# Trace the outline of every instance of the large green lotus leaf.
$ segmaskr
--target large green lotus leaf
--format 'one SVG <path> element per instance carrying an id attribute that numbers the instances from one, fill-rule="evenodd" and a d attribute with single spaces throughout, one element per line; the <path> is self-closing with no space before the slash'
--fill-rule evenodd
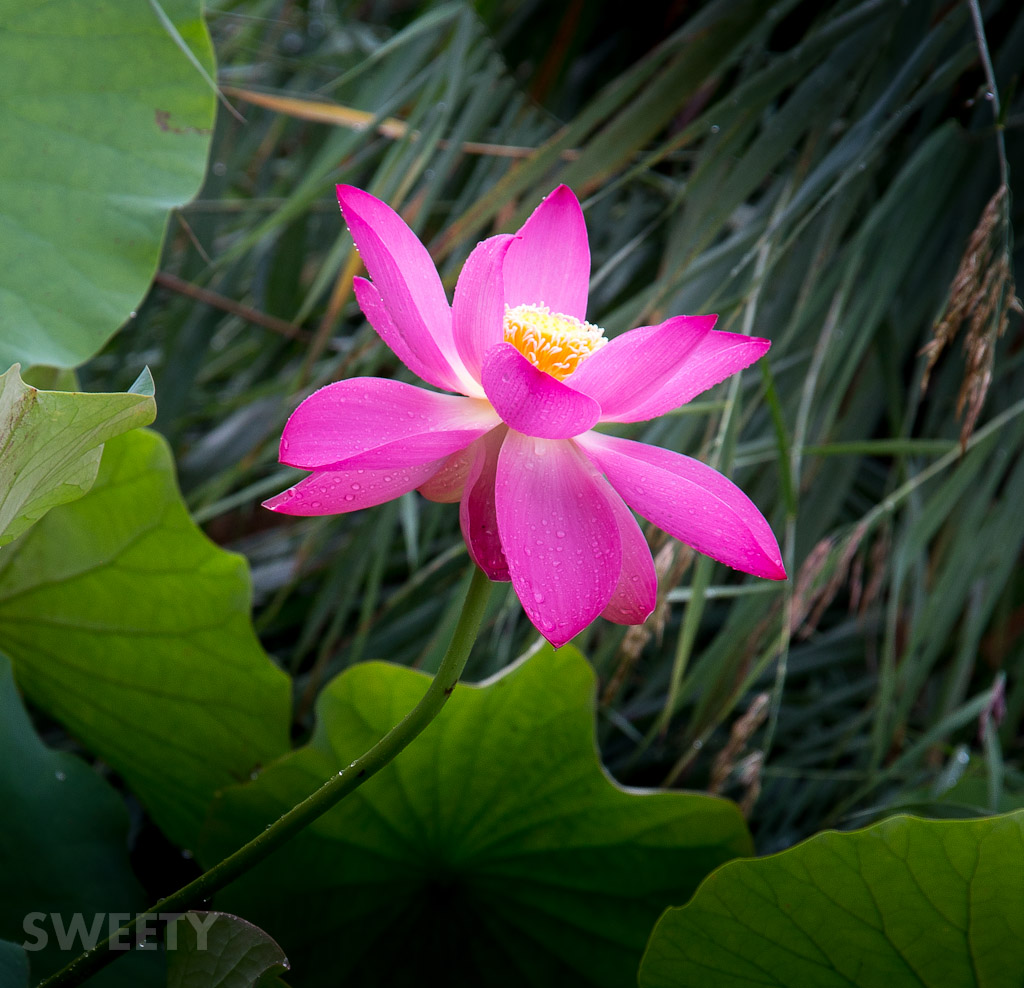
<path id="1" fill-rule="evenodd" d="M 0 987 L 28 984 L 22 973 L 30 960 L 34 980 L 47 975 L 66 964 L 86 946 L 72 929 L 77 920 L 101 938 L 108 932 L 107 914 L 136 912 L 145 907 L 143 892 L 130 870 L 127 847 L 129 820 L 123 803 L 110 785 L 76 756 L 49 750 L 39 739 L 19 698 L 8 659 L 0 654 L 0 804 L 3 808 L 3 824 L 0 830 L 0 937 L 14 943 L 0 943 Z M 160 956 L 136 957 L 105 972 L 94 984 L 130 988 L 162 984 Z"/>
<path id="2" fill-rule="evenodd" d="M 99 468 L 102 443 L 116 435 L 151 422 L 157 412 L 152 394 L 125 393 L 93 394 L 39 390 L 22 382 L 17 364 L 0 376 L 0 547 L 10 542 L 53 507 L 79 498 L 91 488 Z"/>
<path id="3" fill-rule="evenodd" d="M 0 0 L 0 251 L 0 368 L 18 361 L 72 367 L 91 357 L 138 303 L 151 282 L 170 211 L 195 196 L 203 177 L 215 112 L 215 96 L 203 73 L 214 73 L 213 49 L 201 15 L 202 0 Z"/>
<path id="4" fill-rule="evenodd" d="M 86 497 L 55 509 L 0 554 L 0 642 L 11 657 L 19 685 L 40 706 L 125 777 L 170 838 L 190 848 L 215 790 L 249 776 L 256 767 L 287 751 L 290 697 L 289 680 L 262 651 L 250 623 L 250 581 L 244 560 L 213 545 L 191 521 L 176 487 L 170 453 L 159 435 L 139 429 L 107 442 L 97 481 Z"/>
<path id="5" fill-rule="evenodd" d="M 640 971 L 641 988 L 955 988 L 1019 988 L 1024 981 L 1024 811 L 1008 815 L 967 821 L 934 821 L 900 815 L 856 833 L 823 833 L 789 850 L 763 859 L 731 862 L 708 878 L 688 905 L 668 911 L 654 931 Z"/>
<path id="6" fill-rule="evenodd" d="M 698 794 L 629 791 L 613 783 L 600 766 L 594 739 L 595 680 L 589 665 L 576 650 L 546 648 L 485 684 L 459 687 L 438 719 L 390 765 L 224 893 L 219 905 L 247 917 L 276 938 L 291 959 L 295 984 L 381 986 L 622 986 L 632 983 L 649 931 L 665 906 L 685 901 L 702 878 L 723 861 L 751 851 L 748 832 L 734 804 Z M 215 804 L 200 854 L 208 865 L 254 834 L 367 749 L 419 701 L 429 681 L 421 672 L 381 663 L 366 663 L 345 671 L 324 690 L 317 707 L 317 727 L 309 745 L 269 767 L 255 782 L 224 791 Z"/>

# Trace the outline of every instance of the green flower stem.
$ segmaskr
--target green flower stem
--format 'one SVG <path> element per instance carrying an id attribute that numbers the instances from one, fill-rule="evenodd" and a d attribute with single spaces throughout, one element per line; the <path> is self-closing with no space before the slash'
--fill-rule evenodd
<path id="1" fill-rule="evenodd" d="M 428 726 L 440 712 L 461 676 L 478 632 L 492 584 L 479 568 L 475 567 L 460 617 L 448 649 L 433 680 L 420 702 L 407 716 L 366 753 L 326 782 L 316 791 L 281 817 L 258 836 L 190 883 L 151 907 L 147 914 L 182 912 L 204 900 L 249 870 L 322 815 L 388 764 Z M 137 916 L 106 940 L 80 955 L 58 972 L 39 984 L 39 988 L 74 988 L 125 952 L 108 948 L 115 939 L 121 944 L 133 942 Z"/>

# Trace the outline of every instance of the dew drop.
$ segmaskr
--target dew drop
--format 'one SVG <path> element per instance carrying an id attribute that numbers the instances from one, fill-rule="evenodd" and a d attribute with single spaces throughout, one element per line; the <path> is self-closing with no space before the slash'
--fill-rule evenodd
<path id="1" fill-rule="evenodd" d="M 545 602 L 545 597 L 543 593 L 539 592 L 535 592 L 533 596 L 535 601 L 539 604 Z"/>
<path id="2" fill-rule="evenodd" d="M 355 497 L 356 496 L 350 493 L 346 494 L 344 500 L 348 502 L 354 501 Z"/>
<path id="3" fill-rule="evenodd" d="M 62 782 L 66 780 L 66 773 L 59 770 L 55 772 L 55 777 L 57 781 Z"/>

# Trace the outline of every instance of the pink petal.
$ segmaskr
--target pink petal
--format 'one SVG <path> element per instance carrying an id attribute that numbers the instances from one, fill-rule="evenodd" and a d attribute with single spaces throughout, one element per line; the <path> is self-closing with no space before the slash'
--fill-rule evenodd
<path id="1" fill-rule="evenodd" d="M 303 516 L 345 513 L 385 503 L 421 485 L 441 466 L 441 460 L 397 469 L 364 469 L 319 470 L 289 489 L 264 502 L 263 506 L 278 513 Z"/>
<path id="2" fill-rule="evenodd" d="M 618 527 L 622 548 L 622 565 L 617 584 L 608 604 L 600 616 L 616 623 L 631 625 L 642 624 L 653 611 L 657 602 L 657 578 L 651 553 L 646 540 L 629 509 L 614 491 L 609 498 Z"/>
<path id="3" fill-rule="evenodd" d="M 497 521 L 514 588 L 530 620 L 556 648 L 580 632 L 608 606 L 622 567 L 621 540 L 608 486 L 573 443 L 529 437 L 510 430 L 502 446 L 497 468 L 496 491 Z"/>
<path id="4" fill-rule="evenodd" d="M 589 395 L 600 403 L 602 421 L 635 421 L 630 416 L 633 410 L 652 397 L 679 372 L 680 368 L 711 330 L 717 319 L 716 315 L 700 316 L 675 316 L 656 326 L 638 328 L 613 339 L 595 353 L 584 360 L 576 371 L 566 379 L 573 388 Z"/>
<path id="5" fill-rule="evenodd" d="M 412 333 L 408 339 L 395 324 L 374 285 L 360 276 L 353 279 L 354 293 L 364 315 L 384 342 L 415 375 L 430 384 L 443 390 L 454 391 L 464 391 L 461 379 L 457 376 L 441 353 L 432 337 L 424 332 Z M 476 393 L 482 393 L 478 387 Z"/>
<path id="6" fill-rule="evenodd" d="M 600 468 L 628 505 L 668 533 L 701 552 L 735 569 L 770 579 L 786 579 L 786 574 L 777 543 L 768 523 L 746 495 L 726 477 L 699 461 L 664 449 L 591 432 L 576 441 Z"/>
<path id="7" fill-rule="evenodd" d="M 483 357 L 488 348 L 503 341 L 504 303 L 504 290 L 502 268 L 507 250 L 516 238 L 511 235 L 499 235 L 483 241 L 471 252 L 459 276 L 452 305 L 453 330 L 456 345 L 467 370 L 476 380 L 480 379 Z"/>
<path id="8" fill-rule="evenodd" d="M 688 402 L 697 395 L 753 363 L 767 352 L 771 344 L 769 340 L 721 331 L 711 331 L 689 355 L 677 373 L 655 393 L 633 408 L 627 417 L 620 417 L 616 420 L 624 422 L 648 420 L 657 417 Z"/>
<path id="9" fill-rule="evenodd" d="M 401 217 L 387 205 L 368 193 L 350 186 L 338 185 L 337 192 L 343 215 L 391 324 L 387 327 L 376 310 L 376 319 L 364 308 L 368 318 L 386 340 L 385 333 L 402 336 L 405 351 L 421 358 L 449 390 L 463 390 L 453 384 L 468 378 L 456 351 L 452 333 L 451 312 L 443 286 L 427 250 Z M 370 299 L 371 309 L 378 309 Z"/>
<path id="10" fill-rule="evenodd" d="M 398 381 L 376 378 L 355 378 L 330 384 L 306 398 L 289 418 L 283 433 L 280 452 L 281 462 L 305 469 L 360 466 L 377 468 L 409 466 L 433 461 L 464 448 L 499 422 L 494 410 L 483 400 L 430 392 Z"/>
<path id="11" fill-rule="evenodd" d="M 435 474 L 424 484 L 416 489 L 427 499 L 440 503 L 457 503 L 463 498 L 466 482 L 476 458 L 479 439 L 465 448 L 450 455 Z"/>
<path id="12" fill-rule="evenodd" d="M 560 185 L 542 201 L 518 232 L 519 239 L 509 247 L 504 266 L 505 300 L 512 307 L 521 304 L 546 304 L 552 312 L 569 315 L 581 320 L 585 319 L 590 277 L 590 254 L 585 222 L 581 208 L 573 192 L 566 185 Z"/>
<path id="13" fill-rule="evenodd" d="M 465 491 L 460 506 L 460 524 L 470 556 L 492 581 L 506 582 L 510 579 L 508 564 L 499 532 L 495 502 L 495 476 L 500 451 L 509 431 L 502 425 L 474 444 L 475 457 L 466 480 Z"/>
<path id="14" fill-rule="evenodd" d="M 489 349 L 484 359 L 482 382 L 487 397 L 502 420 L 518 432 L 547 439 L 564 439 L 579 435 L 592 427 L 600 416 L 600 407 L 594 399 L 577 391 L 537 368 L 511 344 L 501 343 Z"/>

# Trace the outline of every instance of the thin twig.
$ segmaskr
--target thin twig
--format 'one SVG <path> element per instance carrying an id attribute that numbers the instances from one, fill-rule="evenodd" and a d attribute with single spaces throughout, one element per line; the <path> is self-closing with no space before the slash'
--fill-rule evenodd
<path id="1" fill-rule="evenodd" d="M 264 313 L 205 288 L 196 285 L 167 272 L 157 271 L 154 281 L 163 287 L 234 315 L 288 338 L 307 342 L 312 339 L 312 334 L 299 328 L 291 323 L 268 314 Z"/>

